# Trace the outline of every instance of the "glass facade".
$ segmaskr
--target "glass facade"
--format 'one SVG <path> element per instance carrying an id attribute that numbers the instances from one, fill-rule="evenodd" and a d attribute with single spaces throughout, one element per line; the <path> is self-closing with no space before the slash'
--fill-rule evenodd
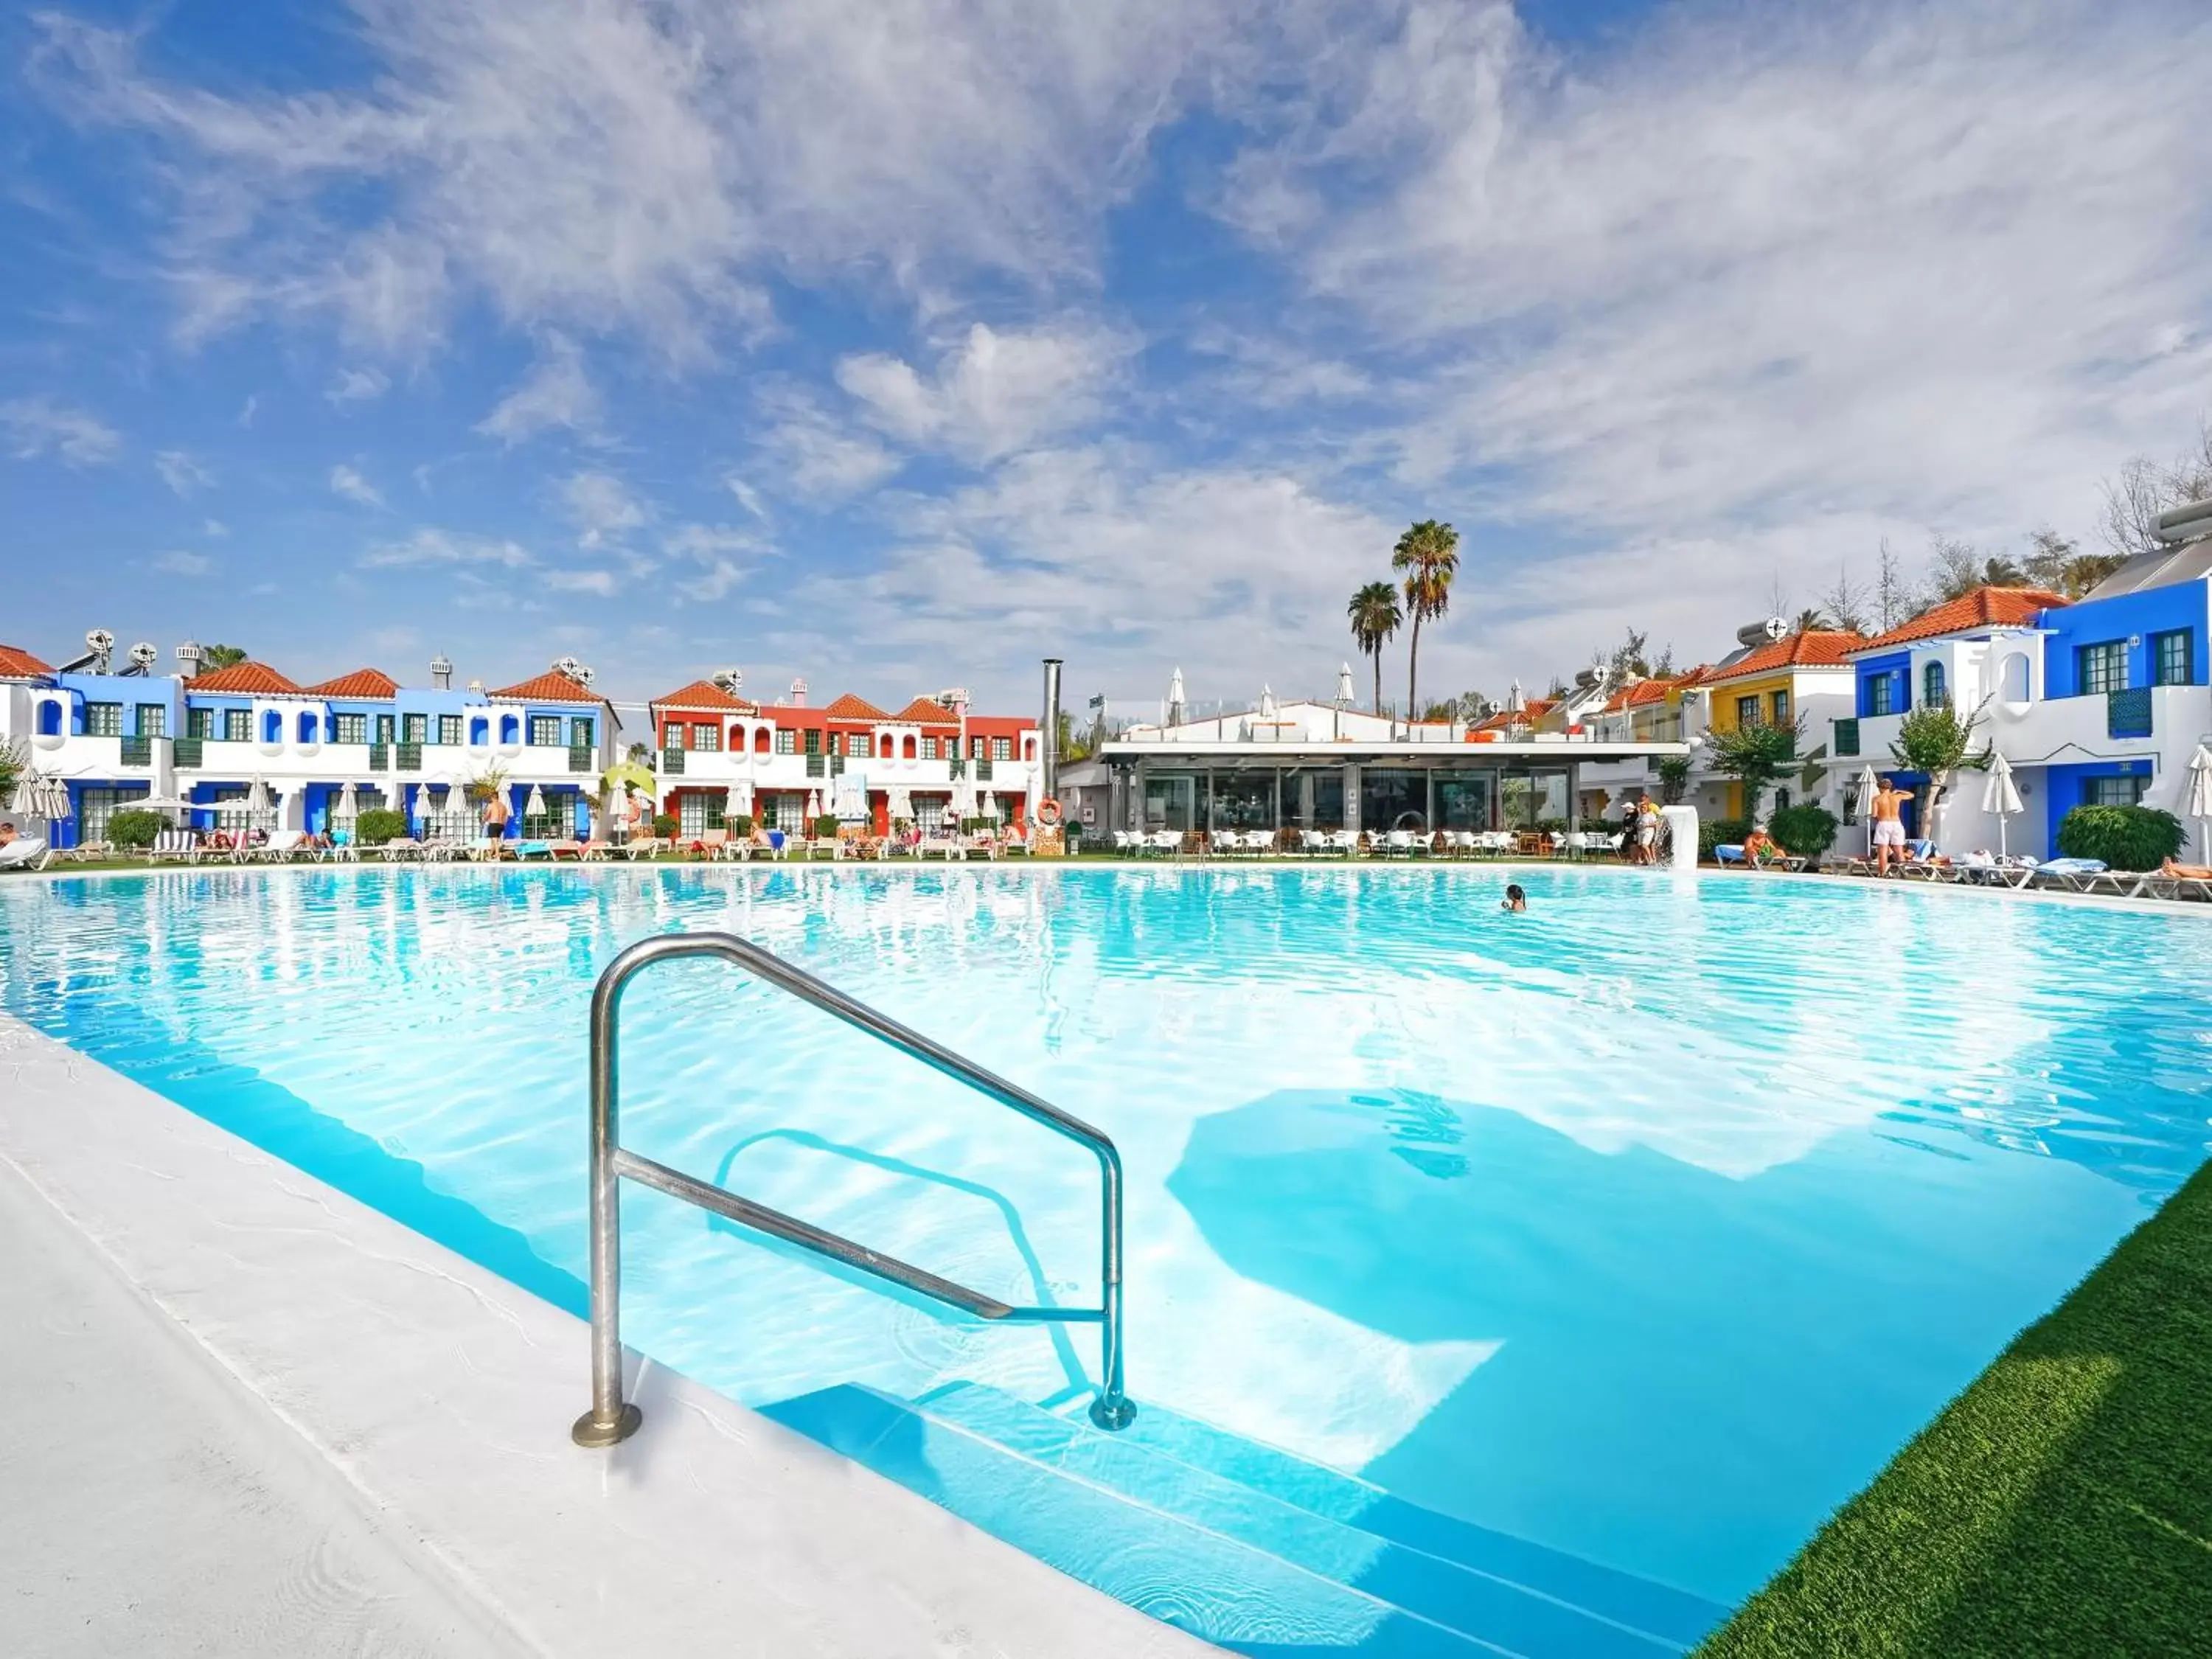
<path id="1" fill-rule="evenodd" d="M 1495 775 L 1485 771 L 1438 774 L 1434 781 L 1437 829 L 1483 830 L 1494 828 Z"/>
<path id="2" fill-rule="evenodd" d="M 108 823 L 115 811 L 143 800 L 147 797 L 143 788 L 127 790 L 109 787 L 85 787 L 79 791 L 76 803 L 81 840 L 87 842 L 105 841 Z"/>
<path id="3" fill-rule="evenodd" d="M 1569 811 L 1567 767 L 1522 769 L 1468 767 L 1408 768 L 1365 765 L 1358 768 L 1358 827 L 1365 832 L 1552 829 L 1564 826 Z M 1136 826 L 1146 830 L 1268 830 L 1282 828 L 1331 830 L 1346 827 L 1347 764 L 1322 764 L 1301 767 L 1251 767 L 1181 770 L 1145 769 Z"/>
<path id="4" fill-rule="evenodd" d="M 1361 769 L 1359 828 L 1371 834 L 1399 830 L 1422 830 L 1431 828 L 1428 788 L 1430 775 L 1427 771 L 1370 767 Z"/>

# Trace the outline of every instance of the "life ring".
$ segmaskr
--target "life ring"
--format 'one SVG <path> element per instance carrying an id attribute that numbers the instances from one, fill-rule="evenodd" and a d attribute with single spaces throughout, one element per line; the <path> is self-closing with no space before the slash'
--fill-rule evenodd
<path id="1" fill-rule="evenodd" d="M 1048 828 L 1057 827 L 1062 823 L 1062 810 L 1057 800 L 1047 798 L 1040 801 L 1036 816 L 1040 824 Z"/>

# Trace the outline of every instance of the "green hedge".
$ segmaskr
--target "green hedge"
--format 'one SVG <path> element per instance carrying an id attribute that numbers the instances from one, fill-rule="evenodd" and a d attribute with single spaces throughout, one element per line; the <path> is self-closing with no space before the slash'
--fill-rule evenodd
<path id="1" fill-rule="evenodd" d="M 680 830 L 680 820 L 674 815 L 663 813 L 656 815 L 652 821 L 653 835 L 663 840 L 673 840 Z"/>
<path id="2" fill-rule="evenodd" d="M 2099 860 L 2118 871 L 2151 870 L 2181 850 L 2185 832 L 2179 818 L 2167 811 L 2139 806 L 2081 805 L 2070 810 L 2062 820 L 2057 835 L 2059 851 L 2066 856 Z"/>
<path id="3" fill-rule="evenodd" d="M 1820 805 L 1806 803 L 1779 808 L 1771 815 L 1768 832 L 1786 851 L 1800 858 L 1817 859 L 1830 848 L 1836 838 L 1839 823 L 1834 814 Z"/>
<path id="4" fill-rule="evenodd" d="M 109 817 L 104 838 L 117 848 L 145 848 L 151 847 L 160 831 L 170 826 L 165 817 L 151 811 L 142 809 L 126 809 L 115 811 Z"/>
<path id="5" fill-rule="evenodd" d="M 1752 825 L 1748 819 L 1701 819 L 1698 829 L 1698 853 L 1701 861 L 1714 861 L 1716 847 L 1723 844 L 1741 844 L 1751 832 Z"/>
<path id="6" fill-rule="evenodd" d="M 408 820 L 404 813 L 390 808 L 373 808 L 359 812 L 354 828 L 355 840 L 362 846 L 380 846 L 407 836 L 409 830 Z"/>

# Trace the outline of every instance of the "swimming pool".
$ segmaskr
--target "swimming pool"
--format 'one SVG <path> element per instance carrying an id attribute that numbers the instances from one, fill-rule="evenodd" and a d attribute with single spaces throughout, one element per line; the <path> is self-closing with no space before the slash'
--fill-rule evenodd
<path id="1" fill-rule="evenodd" d="M 1602 870 L 1525 873 L 1532 913 L 1500 916 L 1498 873 L 1460 868 L 793 870 L 244 870 L 9 885 L 0 891 L 0 995 L 9 1011 L 540 1293 L 582 1310 L 585 1010 L 592 976 L 622 945 L 653 931 L 714 927 L 744 933 L 1113 1133 L 1128 1168 L 1129 1382 L 1139 1421 L 1111 1441 L 1080 1424 L 1096 1351 L 1082 1332 L 985 1327 L 836 1275 L 646 1191 L 625 1194 L 625 1338 L 636 1347 L 856 1455 L 1082 1577 L 1212 1638 L 1255 1652 L 1467 1653 L 1656 1653 L 1688 1642 L 1756 1585 L 1958 1389 L 2206 1156 L 2206 920 L 1888 886 Z M 739 975 L 687 963 L 641 979 L 625 1008 L 624 1140 L 641 1152 L 1014 1302 L 1095 1296 L 1096 1170 L 1087 1155 Z"/>

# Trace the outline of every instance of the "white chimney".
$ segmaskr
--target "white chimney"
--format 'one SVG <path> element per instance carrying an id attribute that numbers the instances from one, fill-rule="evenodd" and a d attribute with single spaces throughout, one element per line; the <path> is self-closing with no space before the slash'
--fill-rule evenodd
<path id="1" fill-rule="evenodd" d="M 450 691 L 453 665 L 441 652 L 430 661 L 429 669 L 434 689 Z"/>
<path id="2" fill-rule="evenodd" d="M 805 678 L 797 678 L 792 683 L 789 694 L 789 707 L 805 708 L 809 686 Z"/>
<path id="3" fill-rule="evenodd" d="M 203 647 L 195 641 L 189 640 L 174 648 L 173 655 L 178 664 L 177 678 L 185 681 L 195 679 L 200 673 L 204 656 Z"/>

